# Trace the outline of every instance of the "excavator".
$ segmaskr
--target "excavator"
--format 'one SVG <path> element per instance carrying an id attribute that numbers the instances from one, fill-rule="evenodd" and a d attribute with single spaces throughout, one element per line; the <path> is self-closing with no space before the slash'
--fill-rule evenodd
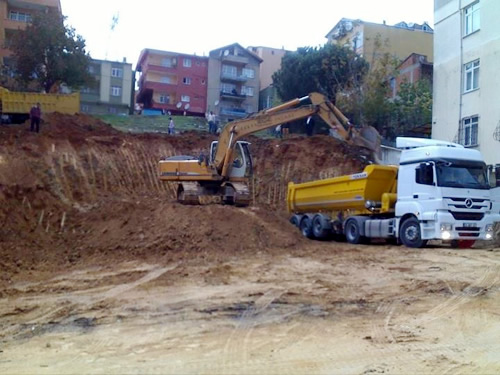
<path id="1" fill-rule="evenodd" d="M 200 196 L 217 196 L 221 203 L 239 206 L 247 206 L 250 202 L 249 182 L 252 175 L 252 161 L 249 149 L 249 142 L 241 140 L 245 136 L 292 121 L 306 118 L 317 114 L 333 131 L 333 135 L 347 143 L 365 148 L 371 153 L 373 161 L 378 163 L 380 150 L 380 136 L 375 128 L 368 126 L 357 129 L 342 113 L 336 106 L 323 95 L 319 93 L 311 93 L 305 97 L 294 99 L 278 106 L 258 112 L 246 118 L 228 123 L 221 132 L 218 140 L 211 143 L 209 155 L 201 155 L 197 158 L 190 156 L 174 156 L 159 161 L 159 178 L 163 181 L 178 181 L 177 200 L 185 204 L 200 204 Z"/>

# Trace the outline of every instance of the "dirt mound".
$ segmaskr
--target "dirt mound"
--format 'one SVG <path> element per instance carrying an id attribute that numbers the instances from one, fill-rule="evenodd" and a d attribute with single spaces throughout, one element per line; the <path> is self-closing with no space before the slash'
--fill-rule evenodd
<path id="1" fill-rule="evenodd" d="M 174 136 L 149 134 L 135 135 L 123 133 L 90 116 L 52 114 L 47 117 L 40 134 L 29 133 L 28 126 L 0 126 L 0 242 L 2 278 L 7 279 L 20 271 L 49 270 L 82 262 L 111 262 L 120 260 L 164 256 L 186 256 L 185 252 L 195 254 L 227 254 L 242 251 L 260 251 L 291 246 L 302 240 L 295 229 L 288 224 L 285 209 L 286 188 L 289 181 L 296 182 L 360 171 L 366 162 L 359 149 L 352 149 L 337 140 L 327 136 L 297 137 L 283 140 L 249 137 L 255 170 L 251 183 L 253 208 L 243 209 L 213 205 L 199 207 L 181 206 L 175 202 L 176 183 L 160 183 L 157 177 L 157 162 L 162 157 L 183 154 L 199 155 L 206 152 L 214 137 L 206 133 L 188 132 Z"/>

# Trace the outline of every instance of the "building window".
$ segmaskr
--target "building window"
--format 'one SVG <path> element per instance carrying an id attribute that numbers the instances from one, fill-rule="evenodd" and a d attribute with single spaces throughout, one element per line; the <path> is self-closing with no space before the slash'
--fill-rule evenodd
<path id="1" fill-rule="evenodd" d="M 479 88 L 479 74 L 480 62 L 481 61 L 478 60 L 465 64 L 464 69 L 465 76 L 464 79 L 464 92 L 466 93 Z"/>
<path id="2" fill-rule="evenodd" d="M 479 2 L 477 2 L 465 8 L 465 35 L 468 35 L 480 29 L 480 9 Z"/>
<path id="3" fill-rule="evenodd" d="M 112 86 L 111 89 L 111 95 L 117 97 L 121 96 L 121 87 L 117 86 Z"/>
<path id="4" fill-rule="evenodd" d="M 164 67 L 171 67 L 173 66 L 173 62 L 172 58 L 163 58 L 161 64 Z"/>
<path id="5" fill-rule="evenodd" d="M 28 14 L 20 12 L 12 11 L 9 14 L 9 19 L 15 21 L 25 22 L 28 23 L 32 21 L 31 16 Z"/>
<path id="6" fill-rule="evenodd" d="M 190 97 L 187 95 L 182 95 L 181 97 L 181 101 L 184 102 L 190 102 Z"/>
<path id="7" fill-rule="evenodd" d="M 88 71 L 90 74 L 94 74 L 95 73 L 95 69 L 94 66 L 90 65 L 89 67 L 88 65 Z"/>
<path id="8" fill-rule="evenodd" d="M 81 112 L 85 113 L 89 113 L 90 111 L 90 107 L 88 105 L 82 104 L 81 107 Z"/>
<path id="9" fill-rule="evenodd" d="M 234 94 L 236 91 L 236 86 L 235 84 L 223 83 L 221 85 L 221 89 L 222 93 L 230 94 Z"/>
<path id="10" fill-rule="evenodd" d="M 242 86 L 241 93 L 243 95 L 250 96 L 254 96 L 254 88 L 252 87 L 246 86 Z"/>
<path id="11" fill-rule="evenodd" d="M 471 116 L 473 117 L 464 118 L 462 121 L 461 127 L 459 130 L 459 143 L 465 146 L 478 146 L 478 122 L 479 116 Z"/>
<path id="12" fill-rule="evenodd" d="M 190 67 L 192 66 L 192 62 L 190 58 L 184 58 L 183 61 L 183 66 L 186 67 Z"/>
<path id="13" fill-rule="evenodd" d="M 167 94 L 160 94 L 159 99 L 159 103 L 164 104 L 169 104 L 170 102 L 170 96 Z"/>
<path id="14" fill-rule="evenodd" d="M 171 83 L 171 81 L 170 77 L 166 76 L 162 76 L 160 79 L 161 84 L 162 83 L 169 84 Z"/>
<path id="15" fill-rule="evenodd" d="M 236 77 L 237 75 L 237 69 L 235 66 L 227 65 L 223 65 L 222 68 L 222 72 L 224 76 L 228 77 Z"/>
<path id="16" fill-rule="evenodd" d="M 253 69 L 247 68 L 243 68 L 242 71 L 242 76 L 246 77 L 247 78 L 253 78 L 255 77 L 255 73 Z"/>
<path id="17" fill-rule="evenodd" d="M 183 79 L 183 83 L 186 85 L 191 85 L 191 78 L 189 77 L 184 77 Z"/>
<path id="18" fill-rule="evenodd" d="M 86 94 L 87 94 L 91 93 L 91 89 L 88 87 L 84 87 L 81 89 L 81 93 Z"/>
<path id="19" fill-rule="evenodd" d="M 111 75 L 112 77 L 121 78 L 123 77 L 123 69 L 121 68 L 112 68 L 111 73 Z"/>

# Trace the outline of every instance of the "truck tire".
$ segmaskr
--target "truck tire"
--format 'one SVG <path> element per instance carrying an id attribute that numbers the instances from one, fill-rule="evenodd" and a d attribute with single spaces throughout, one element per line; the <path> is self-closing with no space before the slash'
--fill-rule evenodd
<path id="1" fill-rule="evenodd" d="M 420 223 L 416 218 L 412 217 L 407 219 L 401 224 L 400 231 L 400 238 L 402 243 L 406 246 L 410 248 L 421 248 L 426 246 L 428 240 L 423 240 L 421 234 Z"/>
<path id="2" fill-rule="evenodd" d="M 331 232 L 331 226 L 329 218 L 320 214 L 316 214 L 313 218 L 312 223 L 312 229 L 314 237 L 318 238 L 319 239 L 324 239 L 330 236 Z"/>
<path id="3" fill-rule="evenodd" d="M 300 216 L 298 215 L 293 215 L 290 219 L 290 223 L 298 228 L 300 228 Z"/>
<path id="4" fill-rule="evenodd" d="M 312 225 L 311 220 L 307 215 L 303 217 L 300 223 L 300 229 L 304 237 L 311 239 L 313 238 Z"/>
<path id="5" fill-rule="evenodd" d="M 358 221 L 353 219 L 351 219 L 346 222 L 344 229 L 344 233 L 347 241 L 348 242 L 352 244 L 359 244 L 364 242 L 364 238 L 361 234 L 361 232 Z"/>

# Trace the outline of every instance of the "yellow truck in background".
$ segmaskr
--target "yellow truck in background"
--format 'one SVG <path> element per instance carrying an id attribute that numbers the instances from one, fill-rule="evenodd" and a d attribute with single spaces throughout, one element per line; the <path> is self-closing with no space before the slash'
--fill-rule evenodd
<path id="1" fill-rule="evenodd" d="M 296 184 L 291 181 L 288 186 L 287 203 L 288 211 L 293 214 L 290 221 L 299 228 L 305 237 L 321 239 L 332 237 L 341 237 L 353 244 L 363 243 L 370 239 L 382 239 L 399 241 L 408 247 L 416 248 L 425 247 L 428 240 L 443 240 L 455 247 L 471 247 L 476 240 L 493 240 L 493 223 L 498 219 L 488 177 L 488 169 L 479 151 L 446 141 L 399 137 L 396 146 L 401 149 L 400 166 L 368 165 L 362 173 Z"/>
<path id="2" fill-rule="evenodd" d="M 67 114 L 74 114 L 79 112 L 80 104 L 80 93 L 66 94 L 50 94 L 31 92 L 16 92 L 10 91 L 0 86 L 0 116 L 2 122 L 9 123 L 23 123 L 29 116 L 30 109 L 39 102 L 43 113 L 57 112 Z"/>

